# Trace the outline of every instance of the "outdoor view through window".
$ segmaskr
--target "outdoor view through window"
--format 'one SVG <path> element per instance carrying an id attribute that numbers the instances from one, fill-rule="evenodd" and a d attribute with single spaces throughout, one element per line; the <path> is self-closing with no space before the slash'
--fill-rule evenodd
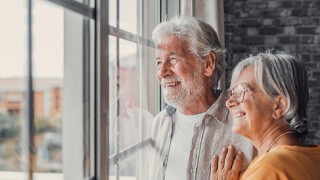
<path id="1" fill-rule="evenodd" d="M 148 160 L 147 152 L 150 141 L 151 127 L 154 117 L 160 110 L 160 88 L 155 79 L 156 73 L 156 67 L 154 63 L 155 51 L 151 38 L 151 32 L 160 19 L 159 6 L 155 1 L 131 0 L 110 0 L 106 1 L 82 0 L 63 1 L 53 0 L 32 0 L 32 10 L 28 11 L 28 0 L 1 0 L 0 11 L 0 23 L 4 25 L 0 29 L 0 148 L 0 180 L 66 180 L 99 179 L 99 173 L 106 173 L 109 179 L 136 180 L 145 179 L 147 174 Z M 98 1 L 102 4 L 108 3 L 108 15 L 102 15 L 98 13 L 99 5 Z M 104 25 L 99 32 L 98 20 L 104 16 Z M 108 49 L 98 49 L 106 38 Z M 29 96 L 33 90 L 33 103 L 29 101 Z M 34 119 L 34 129 L 30 128 L 30 120 Z M 28 131 L 34 132 L 34 137 L 28 138 Z M 33 84 L 32 88 L 27 84 L 32 78 Z M 34 118 L 29 117 L 30 112 L 34 112 Z M 32 16 L 29 20 L 28 12 L 32 12 Z M 102 53 L 107 56 L 98 58 Z M 28 27 L 32 27 L 30 36 Z M 32 68 L 29 66 L 32 58 Z M 28 75 L 31 70 L 32 76 Z"/>
<path id="2" fill-rule="evenodd" d="M 57 6 L 39 1 L 34 1 L 33 14 L 33 75 L 34 93 L 35 149 L 33 150 L 35 155 L 35 172 L 34 176 L 39 179 L 62 179 L 62 100 L 63 96 L 62 92 L 63 76 L 63 10 Z M 23 142 L 23 122 L 26 118 L 26 105 L 28 52 L 27 13 L 27 1 L 21 0 L 1 0 L 0 13 L 1 11 L 0 22 L 3 25 L 0 30 L 0 60 L 1 64 L 0 69 L 0 180 L 11 179 L 24 179 L 23 169 L 25 164 L 22 147 Z M 44 176 L 45 173 L 50 173 L 50 176 Z"/>

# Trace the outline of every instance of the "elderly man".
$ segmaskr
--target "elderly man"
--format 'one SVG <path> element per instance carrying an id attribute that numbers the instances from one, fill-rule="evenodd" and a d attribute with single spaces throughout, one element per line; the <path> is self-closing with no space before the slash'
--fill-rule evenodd
<path id="1" fill-rule="evenodd" d="M 209 25 L 192 17 L 180 16 L 160 24 L 153 30 L 153 38 L 156 48 L 156 56 L 155 60 L 158 68 L 157 79 L 161 85 L 165 101 L 169 105 L 156 116 L 153 129 L 150 163 L 150 180 L 164 180 L 191 179 L 204 180 L 209 179 L 211 158 L 215 154 L 219 154 L 222 148 L 232 143 L 239 150 L 243 151 L 245 156 L 245 160 L 243 164 L 244 169 L 252 159 L 254 154 L 253 146 L 246 138 L 236 135 L 231 132 L 231 118 L 225 105 L 224 91 L 221 93 L 215 89 L 224 69 L 224 65 L 222 60 L 224 51 L 220 44 L 215 30 Z"/>

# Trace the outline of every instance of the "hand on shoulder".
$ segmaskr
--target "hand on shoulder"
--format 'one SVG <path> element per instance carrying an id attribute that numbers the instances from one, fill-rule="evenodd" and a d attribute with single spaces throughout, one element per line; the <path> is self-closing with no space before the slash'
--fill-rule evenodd
<path id="1" fill-rule="evenodd" d="M 210 180 L 235 180 L 239 179 L 239 173 L 243 158 L 243 154 L 240 150 L 239 152 L 235 154 L 235 150 L 234 146 L 231 145 L 227 148 L 223 148 L 221 152 L 219 157 L 216 155 L 214 155 L 212 160 L 211 167 L 211 171 Z"/>

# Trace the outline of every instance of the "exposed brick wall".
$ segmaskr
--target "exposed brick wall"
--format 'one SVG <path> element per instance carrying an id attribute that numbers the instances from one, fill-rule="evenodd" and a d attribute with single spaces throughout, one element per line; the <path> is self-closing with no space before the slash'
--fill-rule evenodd
<path id="1" fill-rule="evenodd" d="M 309 130 L 306 140 L 309 143 L 315 143 L 320 144 L 320 0 L 276 0 L 272 1 L 260 0 L 224 0 L 225 22 L 225 35 L 227 54 L 227 59 L 228 67 L 226 75 L 227 82 L 230 78 L 231 71 L 238 61 L 250 53 L 260 52 L 271 48 L 284 51 L 294 55 L 302 59 L 308 71 L 310 99 L 308 106 Z"/>

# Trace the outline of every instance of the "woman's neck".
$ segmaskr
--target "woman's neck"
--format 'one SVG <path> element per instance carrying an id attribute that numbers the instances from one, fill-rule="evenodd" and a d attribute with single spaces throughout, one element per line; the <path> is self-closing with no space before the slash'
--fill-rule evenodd
<path id="1" fill-rule="evenodd" d="M 293 132 L 290 128 L 290 126 L 282 120 L 278 120 L 273 123 L 273 125 L 269 126 L 268 129 L 261 134 L 257 136 L 252 141 L 258 152 L 258 156 L 259 155 L 263 154 L 278 146 L 285 145 L 305 146 Z"/>
<path id="2" fill-rule="evenodd" d="M 305 146 L 304 143 L 302 143 L 296 135 L 294 135 L 293 131 L 289 130 L 283 130 L 275 132 L 273 132 L 265 137 L 262 144 L 260 146 L 256 147 L 258 151 L 258 155 L 260 155 L 270 151 L 272 149 L 276 147 L 284 145 L 301 146 Z"/>

